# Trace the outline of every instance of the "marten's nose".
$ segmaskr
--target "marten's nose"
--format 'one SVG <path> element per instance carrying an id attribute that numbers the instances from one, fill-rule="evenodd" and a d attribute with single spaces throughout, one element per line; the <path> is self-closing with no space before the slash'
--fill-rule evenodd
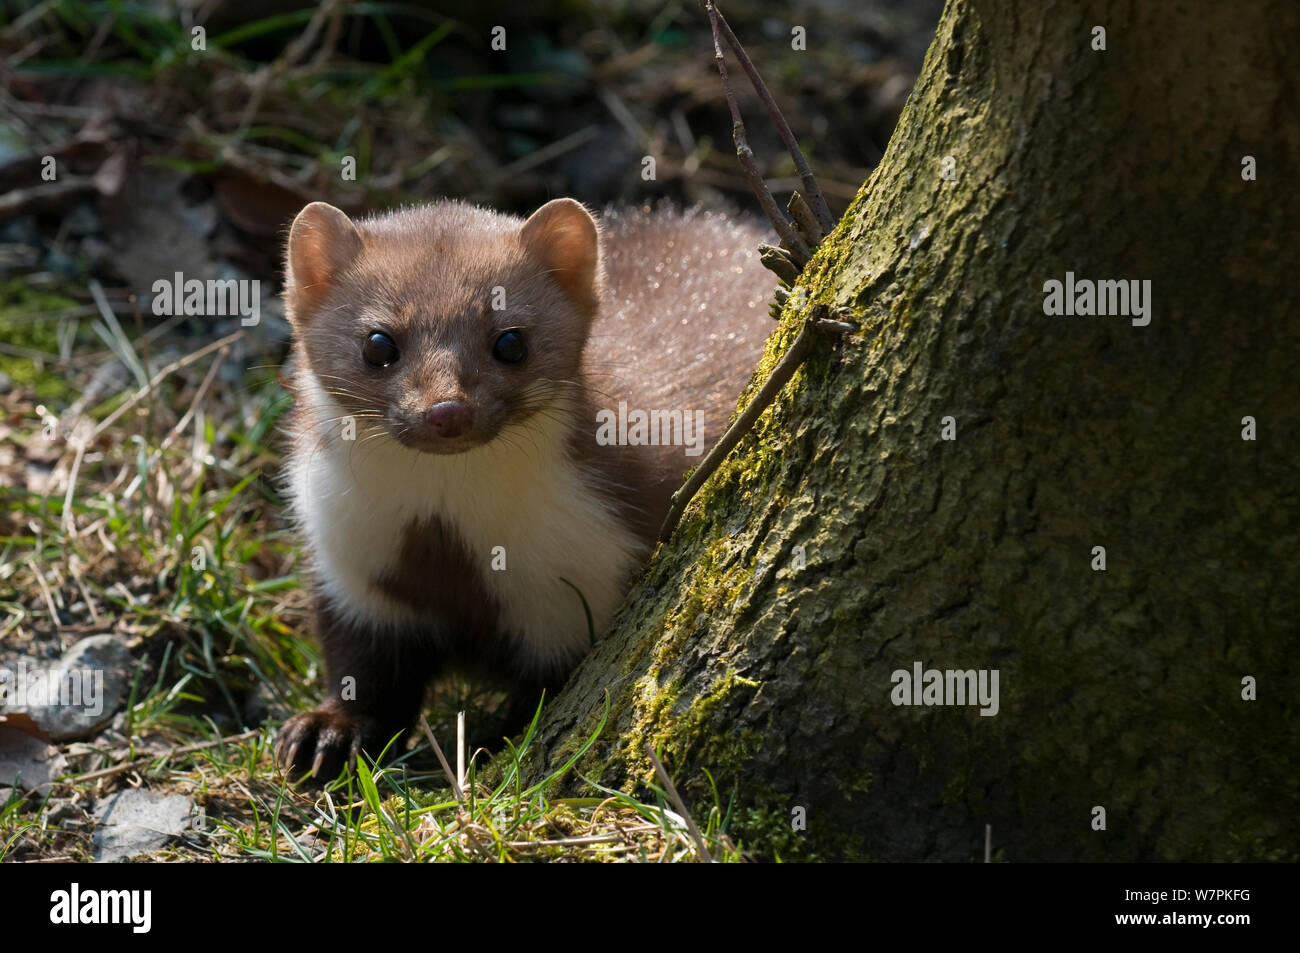
<path id="1" fill-rule="evenodd" d="M 443 401 L 432 406 L 425 413 L 426 424 L 441 438 L 452 438 L 460 436 L 471 430 L 472 414 L 468 405 L 459 401 Z"/>

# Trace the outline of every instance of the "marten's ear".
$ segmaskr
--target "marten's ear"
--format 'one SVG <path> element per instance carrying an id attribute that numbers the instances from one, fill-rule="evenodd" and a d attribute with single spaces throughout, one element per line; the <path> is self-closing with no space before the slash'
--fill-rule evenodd
<path id="1" fill-rule="evenodd" d="M 588 211 L 576 200 L 565 198 L 550 201 L 533 214 L 521 228 L 520 241 L 525 250 L 541 263 L 575 303 L 594 312 L 599 300 L 599 241 L 596 223 Z"/>
<path id="2" fill-rule="evenodd" d="M 313 202 L 305 207 L 294 220 L 290 231 L 287 248 L 286 291 L 289 318 L 295 326 L 308 320 L 327 295 L 338 279 L 340 272 L 353 262 L 362 249 L 361 235 L 346 214 L 327 203 Z"/>

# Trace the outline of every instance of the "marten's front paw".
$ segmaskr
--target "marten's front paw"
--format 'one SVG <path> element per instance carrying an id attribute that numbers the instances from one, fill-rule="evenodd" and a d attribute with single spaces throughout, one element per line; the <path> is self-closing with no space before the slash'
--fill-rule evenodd
<path id="1" fill-rule="evenodd" d="M 363 749 L 376 756 L 379 752 L 370 750 L 382 733 L 374 719 L 349 713 L 325 702 L 315 709 L 293 716 L 280 729 L 276 745 L 276 760 L 288 770 L 293 779 L 308 773 L 322 782 L 336 778 L 345 766 L 351 766 Z"/>

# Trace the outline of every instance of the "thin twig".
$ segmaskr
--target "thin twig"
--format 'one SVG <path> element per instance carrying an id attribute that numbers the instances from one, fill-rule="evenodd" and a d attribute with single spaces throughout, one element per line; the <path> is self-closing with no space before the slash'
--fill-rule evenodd
<path id="1" fill-rule="evenodd" d="M 219 371 L 225 357 L 229 352 L 229 346 L 220 350 L 195 393 L 186 412 L 169 431 L 142 469 L 143 473 L 151 472 L 154 466 L 169 448 L 173 442 L 195 417 L 208 389 Z M 144 478 L 138 472 L 123 493 L 124 498 L 130 497 Z M 65 502 L 65 513 L 70 505 Z"/>
<path id="2" fill-rule="evenodd" d="M 645 750 L 650 759 L 659 778 L 679 814 L 683 818 L 700 854 L 711 863 L 716 862 L 671 779 L 650 743 L 646 743 Z"/>
<path id="3" fill-rule="evenodd" d="M 77 783 L 112 776 L 126 771 L 141 763 L 161 759 L 167 759 L 230 743 L 253 739 L 262 734 L 262 729 L 255 729 L 240 734 L 189 745 L 174 747 L 165 753 L 144 755 L 120 763 L 112 767 L 82 775 L 70 776 L 70 782 Z"/>
<path id="4" fill-rule="evenodd" d="M 730 452 L 750 430 L 761 415 L 810 354 L 815 338 L 820 335 L 842 336 L 857 329 L 853 324 L 821 317 L 829 311 L 825 305 L 815 307 L 794 341 L 751 401 L 694 471 L 683 487 L 673 495 L 669 512 L 662 525 L 659 536 L 660 542 L 666 542 L 672 534 L 689 502 Z"/>
<path id="5" fill-rule="evenodd" d="M 117 353 L 111 350 L 87 353 L 77 360 L 86 362 L 101 361 L 81 394 L 60 416 L 60 421 L 71 421 L 66 429 L 70 430 L 84 414 L 86 408 L 95 406 L 101 402 L 101 396 L 109 386 L 119 391 L 124 385 L 110 382 L 118 366 L 126 370 Z M 181 314 L 172 317 L 152 328 L 134 342 L 143 348 L 149 342 L 160 338 L 183 321 L 188 320 L 188 316 Z"/>
<path id="6" fill-rule="evenodd" d="M 27 187 L 12 189 L 0 195 L 0 217 L 8 219 L 30 211 L 51 208 L 68 202 L 84 193 L 89 193 L 95 191 L 93 179 L 87 176 L 68 176 L 60 180 Z"/>
<path id="7" fill-rule="evenodd" d="M 199 359 L 214 350 L 227 349 L 235 341 L 241 338 L 244 333 L 242 329 L 201 348 L 173 362 L 162 369 L 136 391 L 126 401 L 99 423 L 89 435 L 84 437 L 74 436 L 70 438 L 75 454 L 65 494 L 63 523 L 65 531 L 75 530 L 75 524 L 70 524 L 71 503 L 74 496 L 80 464 L 86 448 L 95 441 L 100 434 L 153 390 L 166 377 Z"/>
<path id="8" fill-rule="evenodd" d="M 796 227 L 807 240 L 814 246 L 820 243 L 825 234 L 822 230 L 813 210 L 808 205 L 802 194 L 796 191 L 792 195 L 787 205 L 787 209 L 795 220 Z"/>
<path id="9" fill-rule="evenodd" d="M 52 621 L 56 628 L 62 628 L 62 624 L 51 593 L 44 579 L 42 569 L 34 559 L 29 562 L 34 576 L 48 608 Z"/>
<path id="10" fill-rule="evenodd" d="M 100 622 L 93 600 L 80 574 L 79 561 L 74 555 L 69 561 L 69 570 L 84 599 L 91 618 L 91 625 L 99 626 Z"/>
<path id="11" fill-rule="evenodd" d="M 435 753 L 452 788 L 453 794 L 457 801 L 465 801 L 464 793 L 430 727 L 425 716 L 421 713 L 420 722 L 421 726 Z"/>
<path id="12" fill-rule="evenodd" d="M 719 37 L 719 14 L 714 3 L 710 1 L 705 3 L 713 33 L 715 58 L 724 89 L 725 96 L 733 121 L 733 138 L 739 163 L 767 217 L 790 251 L 801 259 L 800 266 L 806 263 L 811 254 L 807 245 L 794 229 L 771 195 L 754 160 L 754 153 L 748 144 L 745 128 L 734 93 L 728 79 L 725 61 Z"/>
<path id="13" fill-rule="evenodd" d="M 583 836 L 536 841 L 504 841 L 504 846 L 511 849 L 531 850 L 554 847 L 579 846 L 597 845 L 605 843 L 616 843 L 624 839 L 621 832 L 617 833 Z M 658 828 L 648 825 L 646 830 L 657 830 Z"/>
<path id="14" fill-rule="evenodd" d="M 160 444 L 150 463 L 150 467 L 171 444 L 175 439 L 189 424 L 194 418 L 208 390 L 220 369 L 224 359 L 229 352 L 229 346 L 221 349 L 196 391 L 186 412 L 170 430 Z"/>
<path id="15" fill-rule="evenodd" d="M 637 144 L 645 148 L 649 146 L 651 138 L 626 105 L 612 90 L 602 86 L 597 90 L 597 94 L 611 114 Z"/>
<path id="16" fill-rule="evenodd" d="M 73 461 L 69 471 L 68 482 L 63 503 L 61 522 L 62 530 L 68 535 L 75 538 L 77 535 L 75 519 L 73 512 L 73 499 L 80 468 L 88 442 L 79 438 L 74 440 L 75 452 Z"/>
<path id="17" fill-rule="evenodd" d="M 34 361 L 44 361 L 59 367 L 74 369 L 101 360 L 107 355 L 113 362 L 119 362 L 116 352 L 107 349 L 98 351 L 84 352 L 75 356 L 59 354 L 4 343 L 0 341 L 0 353 L 8 354 Z"/>
<path id="18" fill-rule="evenodd" d="M 90 443 L 153 390 L 165 378 L 215 350 L 226 347 L 243 337 L 245 332 L 241 329 L 176 360 L 159 371 L 143 386 L 138 389 L 133 395 L 96 426 L 86 442 Z"/>
<path id="19" fill-rule="evenodd" d="M 580 147 L 600 135 L 599 125 L 591 124 L 524 157 L 501 168 L 494 173 L 494 180 L 499 183 Z"/>
<path id="20" fill-rule="evenodd" d="M 315 41 L 326 19 L 335 13 L 340 0 L 328 0 L 320 5 L 303 32 L 291 42 L 277 60 L 258 69 L 251 81 L 251 94 L 243 112 L 237 132 L 241 134 L 250 126 L 272 81 L 277 80 L 289 69 L 297 64 Z"/>
<path id="21" fill-rule="evenodd" d="M 709 10 L 716 40 L 719 29 L 750 80 L 751 84 L 762 102 L 795 164 L 813 208 L 822 227 L 823 237 L 834 228 L 835 221 L 819 185 L 807 162 L 780 109 L 741 44 L 712 0 L 708 0 L 706 6 Z"/>
<path id="22" fill-rule="evenodd" d="M 801 268 L 794 262 L 786 251 L 777 247 L 761 242 L 758 247 L 760 263 L 793 288 L 797 283 Z"/>
<path id="23" fill-rule="evenodd" d="M 467 776 L 465 767 L 466 757 L 466 718 L 464 710 L 457 713 L 457 782 L 461 790 L 465 790 L 467 783 Z"/>

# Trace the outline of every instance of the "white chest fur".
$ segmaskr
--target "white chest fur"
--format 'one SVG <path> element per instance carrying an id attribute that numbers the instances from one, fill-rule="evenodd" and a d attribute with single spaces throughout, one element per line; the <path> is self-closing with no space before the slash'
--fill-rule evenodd
<path id="1" fill-rule="evenodd" d="M 485 587 L 500 607 L 500 629 L 520 637 L 521 661 L 541 666 L 580 657 L 590 642 L 582 602 L 566 580 L 580 591 L 591 611 L 597 636 L 608 624 L 641 553 L 637 541 L 585 479 L 579 466 L 566 454 L 563 415 L 539 415 L 528 423 L 528 433 L 455 455 L 424 454 L 383 436 L 369 436 L 359 429 L 355 440 L 343 440 L 341 408 L 306 374 L 300 374 L 298 394 L 307 416 L 303 433 L 296 435 L 287 471 L 293 514 L 307 543 L 313 570 L 323 593 L 343 616 L 379 628 L 419 623 L 417 611 L 379 589 L 374 581 L 395 565 L 407 527 L 434 516 L 458 533 Z M 447 567 L 421 567 L 433 577 Z"/>

